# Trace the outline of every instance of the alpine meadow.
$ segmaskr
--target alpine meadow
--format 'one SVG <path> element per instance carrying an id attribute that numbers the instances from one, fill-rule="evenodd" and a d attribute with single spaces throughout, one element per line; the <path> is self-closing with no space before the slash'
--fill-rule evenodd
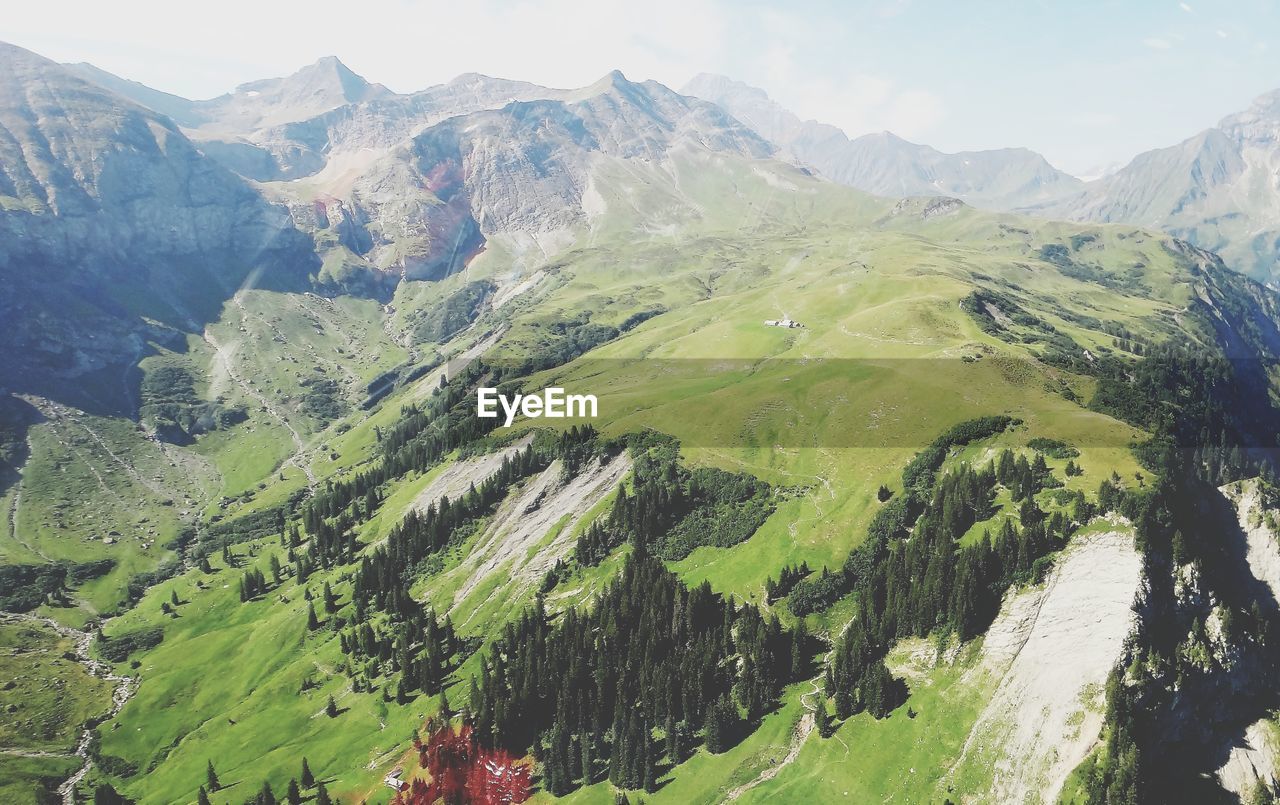
<path id="1" fill-rule="evenodd" d="M 751 85 L 706 72 L 678 88 L 613 71 L 577 90 L 471 74 L 405 93 L 363 78 L 335 57 L 195 101 L 79 61 L 67 64 L 0 41 L 0 670 L 0 803 L 445 804 L 471 803 L 1272 803 L 1280 791 L 1280 188 L 1280 89 L 1180 145 L 1152 150 L 1099 178 L 1077 178 L 1026 148 L 946 151 L 804 119 Z"/>

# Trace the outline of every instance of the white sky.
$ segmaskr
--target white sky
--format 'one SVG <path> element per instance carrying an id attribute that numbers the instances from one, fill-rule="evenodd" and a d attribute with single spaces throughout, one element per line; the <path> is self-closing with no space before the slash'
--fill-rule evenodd
<path id="1" fill-rule="evenodd" d="M 282 2 L 231 0 L 196 5 L 152 0 L 69 0 L 58 3 L 21 3 L 6 9 L 0 19 L 0 38 L 60 61 L 88 61 L 108 71 L 187 97 L 212 97 L 250 80 L 287 74 L 325 55 L 336 55 L 362 76 L 403 93 L 472 71 L 559 87 L 583 86 L 616 67 L 633 79 L 653 78 L 677 89 L 697 72 L 719 72 L 755 85 L 803 117 L 836 124 L 852 136 L 885 129 L 944 150 L 1023 146 L 1039 151 L 1058 166 L 1078 174 L 1190 136 L 1280 84 L 1280 42 L 1268 42 L 1268 34 L 1280 34 L 1280 14 L 1273 0 L 1218 0 L 1214 3 L 1007 0 L 838 2 L 834 0 L 769 3 L 758 0 L 527 0 L 442 3 L 389 0 Z"/>

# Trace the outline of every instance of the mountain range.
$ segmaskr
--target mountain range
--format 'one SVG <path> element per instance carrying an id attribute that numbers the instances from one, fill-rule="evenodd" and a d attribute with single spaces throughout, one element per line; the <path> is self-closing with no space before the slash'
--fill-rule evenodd
<path id="1" fill-rule="evenodd" d="M 1256 278 L 1272 281 L 1280 251 L 1280 186 L 1276 179 L 1276 132 L 1280 126 L 1276 93 L 1261 96 L 1248 110 L 1226 118 L 1217 126 L 1174 146 L 1148 152 L 1088 183 L 1053 167 L 1042 156 L 1022 147 L 947 153 L 883 132 L 850 138 L 835 126 L 800 119 L 756 88 L 722 76 L 701 73 L 684 86 L 680 93 L 715 103 L 777 149 L 781 155 L 811 167 L 830 179 L 882 197 L 950 196 L 982 208 L 1086 221 L 1131 223 L 1157 227 L 1223 255 L 1228 264 Z M 326 57 L 288 77 L 252 82 L 209 101 L 188 101 L 109 74 L 85 63 L 69 66 L 77 74 L 172 119 L 210 157 L 250 179 L 266 182 L 315 177 L 343 189 L 354 173 L 379 154 L 449 117 L 503 106 L 513 101 L 567 101 L 573 92 L 471 74 L 419 92 L 399 96 L 354 74 L 334 57 Z"/>
<path id="2" fill-rule="evenodd" d="M 764 91 L 721 76 L 702 74 L 690 81 L 681 91 L 719 104 L 799 161 L 813 166 L 826 177 L 864 191 L 887 196 L 953 196 L 979 207 L 1084 221 L 1126 223 L 1160 228 L 1220 254 L 1233 268 L 1269 283 L 1280 278 L 1280 90 L 1258 97 L 1248 110 L 1224 118 L 1218 125 L 1173 146 L 1149 151 L 1087 183 L 1054 168 L 1035 152 L 1017 148 L 945 154 L 927 146 L 910 143 L 886 131 L 850 139 L 837 128 L 814 121 L 803 121 L 768 98 Z"/>
<path id="3" fill-rule="evenodd" d="M 1190 174 L 1210 196 L 1262 163 L 1270 106 L 1236 118 L 1196 148 L 1219 159 L 1141 158 L 1115 175 L 1084 184 L 1023 149 L 948 155 L 886 134 L 855 138 L 791 115 L 748 86 L 702 75 L 682 92 L 615 72 L 570 91 L 470 74 L 416 93 L 395 94 L 330 59 L 199 102 L 5 44 L 0 49 L 0 394 L 0 646 L 0 801 L 274 802 L 282 798 L 376 803 L 471 799 L 674 802 L 997 801 L 1267 801 L 1280 765 L 1280 490 L 1275 486 L 1280 295 L 1164 225 L 1046 217 L 1055 204 L 1100 219 L 1098 188 L 1153 217 Z M 511 393 L 558 387 L 600 399 L 592 419 L 520 418 L 511 428 L 475 415 L 479 387 Z"/>
<path id="4" fill-rule="evenodd" d="M 817 169 L 827 178 L 880 196 L 951 196 L 988 209 L 1014 209 L 1053 199 L 1079 190 L 1083 182 L 1052 167 L 1043 157 L 1027 149 L 1014 148 L 946 154 L 930 147 L 911 143 L 889 132 L 862 135 L 851 140 L 838 128 L 811 120 L 806 122 L 768 98 L 764 91 L 719 75 L 699 74 L 680 91 L 717 103 L 796 159 Z"/>

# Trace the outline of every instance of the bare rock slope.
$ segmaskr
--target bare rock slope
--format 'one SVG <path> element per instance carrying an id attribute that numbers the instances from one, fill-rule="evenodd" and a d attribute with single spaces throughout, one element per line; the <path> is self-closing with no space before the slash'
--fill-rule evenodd
<path id="1" fill-rule="evenodd" d="M 990 790 L 973 801 L 1028 802 L 1055 802 L 1069 773 L 1089 754 L 1103 726 L 1102 697 L 1105 680 L 1120 655 L 1136 619 L 1132 608 L 1141 578 L 1141 559 L 1129 533 L 1120 530 L 1083 537 L 1066 549 L 1042 587 L 1010 593 L 983 642 L 981 662 L 973 671 L 975 684 L 995 689 L 972 730 L 952 775 L 977 769 L 991 776 Z"/>

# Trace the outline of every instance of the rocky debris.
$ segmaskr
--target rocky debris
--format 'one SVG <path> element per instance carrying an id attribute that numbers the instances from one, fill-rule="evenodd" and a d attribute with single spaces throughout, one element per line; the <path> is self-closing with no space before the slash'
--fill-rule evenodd
<path id="1" fill-rule="evenodd" d="M 37 616 L 0 613 L 0 620 L 15 623 L 38 623 L 54 630 L 61 636 L 73 640 L 75 645 L 73 658 L 84 666 L 91 675 L 116 683 L 112 696 L 112 708 L 100 721 L 110 720 L 118 714 L 136 691 L 137 679 L 118 675 L 110 664 L 93 658 L 89 650 L 95 634 L 87 630 L 82 631 L 65 626 L 51 619 Z M 78 801 L 75 789 L 88 773 L 92 764 L 89 754 L 89 749 L 95 735 L 95 728 L 89 727 L 84 729 L 73 754 L 83 759 L 83 765 L 58 787 L 57 792 L 65 805 L 74 805 Z M 108 619 L 100 623 L 100 628 L 108 623 Z"/>
<path id="2" fill-rule="evenodd" d="M 455 609 L 497 572 L 506 573 L 511 579 L 502 589 L 502 594 L 511 598 L 535 584 L 561 559 L 568 555 L 574 546 L 570 536 L 590 509 L 617 487 L 631 467 L 630 459 L 624 455 L 585 466 L 573 479 L 562 479 L 562 465 L 558 460 L 503 503 L 460 565 L 451 572 L 464 579 L 453 600 Z M 549 545 L 541 545 L 542 541 L 558 527 L 557 536 Z M 471 606 L 472 615 L 481 607 Z"/>
<path id="3" fill-rule="evenodd" d="M 1141 579 L 1141 560 L 1130 533 L 1115 531 L 1081 537 L 1062 552 L 1045 583 L 1037 588 L 1011 591 L 985 638 L 973 681 L 982 686 L 994 684 L 994 691 L 972 730 L 953 772 L 963 764 L 977 765 L 992 772 L 991 800 L 1006 802 L 1055 801 L 1068 775 L 1088 754 L 1103 727 L 1102 697 L 1106 678 L 1123 652 L 1125 641 L 1136 621 L 1133 607 Z"/>
<path id="4" fill-rule="evenodd" d="M 445 497 L 455 500 L 466 494 L 473 485 L 477 487 L 499 470 L 504 459 L 513 457 L 532 443 L 533 437 L 530 433 L 507 447 L 476 457 L 459 460 L 446 468 L 422 490 L 412 504 L 413 508 L 424 510 Z"/>

